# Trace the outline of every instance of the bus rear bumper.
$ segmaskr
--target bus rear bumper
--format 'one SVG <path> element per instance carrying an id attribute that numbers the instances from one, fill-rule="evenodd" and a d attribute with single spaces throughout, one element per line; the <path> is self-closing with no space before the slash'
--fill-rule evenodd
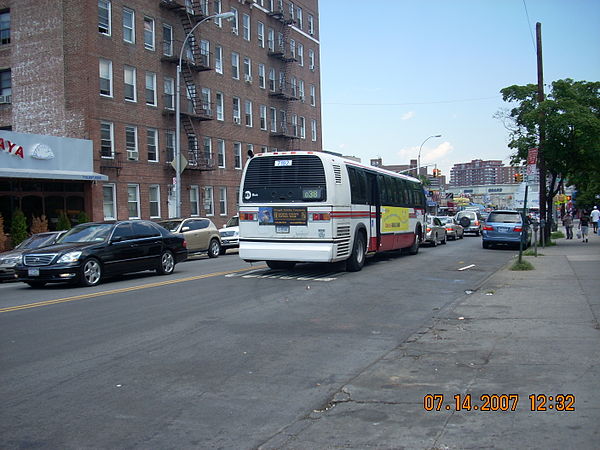
<path id="1" fill-rule="evenodd" d="M 325 242 L 308 243 L 280 242 L 248 241 L 240 241 L 239 250 L 239 255 L 241 259 L 248 261 L 283 261 L 306 262 L 334 262 L 334 244 Z"/>

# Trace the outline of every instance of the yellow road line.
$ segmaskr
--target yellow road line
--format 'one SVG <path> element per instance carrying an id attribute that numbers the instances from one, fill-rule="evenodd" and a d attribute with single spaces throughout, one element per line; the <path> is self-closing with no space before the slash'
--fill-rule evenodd
<path id="1" fill-rule="evenodd" d="M 212 277 L 253 270 L 259 268 L 266 268 L 266 266 L 253 267 L 227 271 L 218 272 L 195 276 L 146 284 L 111 290 L 68 297 L 52 300 L 50 300 L 10 307 L 0 308 L 0 314 L 3 313 L 39 307 L 68 302 L 97 297 L 134 291 L 144 289 L 169 285 L 184 282 L 197 280 Z"/>

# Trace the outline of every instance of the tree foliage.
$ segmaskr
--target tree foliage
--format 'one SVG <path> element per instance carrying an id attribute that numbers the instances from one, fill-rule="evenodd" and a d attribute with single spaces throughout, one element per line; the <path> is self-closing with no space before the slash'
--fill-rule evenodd
<path id="1" fill-rule="evenodd" d="M 549 179 L 548 202 L 548 212 L 552 209 L 552 199 L 559 189 L 560 180 L 565 180 L 566 184 L 576 186 L 578 193 L 578 207 L 590 207 L 595 194 L 600 194 L 600 82 L 573 81 L 571 78 L 553 82 L 550 91 L 543 102 L 537 100 L 537 85 L 531 84 L 524 86 L 512 85 L 501 90 L 504 101 L 511 102 L 514 106 L 506 115 L 506 124 L 510 134 L 509 147 L 516 151 L 512 156 L 513 164 L 520 164 L 526 160 L 528 149 L 539 146 L 540 126 L 545 130 L 545 139 L 543 143 L 543 154 Z"/>
<path id="2" fill-rule="evenodd" d="M 26 218 L 22 210 L 18 209 L 14 212 L 11 223 L 11 235 L 12 245 L 16 246 L 28 237 L 28 227 Z"/>
<path id="3" fill-rule="evenodd" d="M 69 230 L 71 227 L 71 222 L 65 211 L 60 211 L 58 221 L 56 226 L 56 230 L 60 231 L 61 230 Z"/>

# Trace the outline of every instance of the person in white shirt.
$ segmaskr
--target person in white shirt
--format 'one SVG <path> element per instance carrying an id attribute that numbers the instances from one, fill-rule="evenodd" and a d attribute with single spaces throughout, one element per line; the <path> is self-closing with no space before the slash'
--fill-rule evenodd
<path id="1" fill-rule="evenodd" d="M 593 233 L 598 233 L 598 226 L 600 218 L 600 211 L 599 211 L 597 206 L 594 206 L 593 210 L 590 215 L 593 228 Z"/>

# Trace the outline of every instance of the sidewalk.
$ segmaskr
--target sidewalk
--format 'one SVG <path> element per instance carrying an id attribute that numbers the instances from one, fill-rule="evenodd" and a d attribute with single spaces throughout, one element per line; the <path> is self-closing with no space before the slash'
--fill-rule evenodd
<path id="1" fill-rule="evenodd" d="M 588 244 L 577 240 L 557 239 L 557 246 L 537 249 L 543 256 L 526 258 L 536 267 L 534 271 L 518 272 L 508 270 L 508 266 L 493 275 L 475 292 L 466 295 L 432 322 L 432 326 L 418 333 L 370 367 L 337 392 L 327 407 L 292 425 L 265 444 L 262 448 L 314 449 L 331 448 L 429 449 L 482 448 L 599 449 L 600 442 L 600 236 L 590 235 Z M 481 395 L 510 395 L 509 410 L 482 411 L 486 404 Z M 575 397 L 574 411 L 556 411 L 556 394 L 571 394 Z M 530 394 L 552 396 L 554 400 L 546 402 L 546 411 L 532 411 Z M 432 412 L 424 409 L 424 397 L 428 394 L 444 394 L 442 409 L 436 412 L 437 396 Z M 471 393 L 471 410 L 456 410 L 454 397 L 457 393 L 463 401 Z M 489 409 L 498 409 L 498 397 L 494 397 Z M 512 412 L 515 395 L 519 395 L 516 407 Z"/>

